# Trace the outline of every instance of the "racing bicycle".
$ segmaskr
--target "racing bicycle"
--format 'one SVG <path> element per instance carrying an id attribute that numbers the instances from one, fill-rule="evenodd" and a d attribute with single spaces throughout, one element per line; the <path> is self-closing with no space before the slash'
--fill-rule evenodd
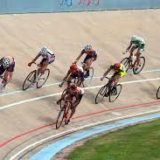
<path id="1" fill-rule="evenodd" d="M 45 69 L 44 74 L 42 74 L 38 75 L 38 69 L 36 70 L 31 71 L 28 75 L 24 81 L 22 86 L 22 90 L 26 90 L 31 87 L 35 85 L 37 89 L 38 88 L 41 88 L 46 82 L 50 74 L 50 69 L 46 68 L 48 69 Z M 34 64 L 36 64 L 35 62 Z M 38 65 L 37 66 L 38 68 Z"/>
<path id="2" fill-rule="evenodd" d="M 107 84 L 106 84 L 100 88 L 100 89 L 97 94 L 95 98 L 95 104 L 97 104 L 103 101 L 104 97 L 108 97 L 109 98 L 109 102 L 114 102 L 119 96 L 122 90 L 122 85 L 120 84 L 115 84 L 114 82 L 115 76 L 118 74 L 114 74 L 113 76 L 109 78 L 110 77 L 105 77 L 107 80 L 108 78 L 108 80 Z"/>
<path id="3" fill-rule="evenodd" d="M 66 94 L 67 90 L 66 88 L 63 92 L 61 98 L 63 95 L 64 97 L 60 102 L 60 110 L 57 117 L 56 124 L 56 129 L 60 128 L 60 127 L 62 124 L 63 122 L 66 126 L 68 124 L 70 120 L 69 118 L 72 113 L 71 107 L 72 109 L 72 103 L 70 99 L 69 100 L 67 96 L 64 96 Z"/>
<path id="4" fill-rule="evenodd" d="M 126 70 L 127 73 L 129 70 L 133 70 L 134 75 L 135 74 L 139 74 L 143 69 L 145 65 L 145 57 L 144 56 L 140 56 L 140 63 L 138 66 L 136 63 L 137 60 L 132 60 L 134 59 L 134 55 L 127 57 L 125 57 L 125 58 L 121 60 L 121 63 L 125 66 Z"/>
<path id="5" fill-rule="evenodd" d="M 156 98 L 159 99 L 160 99 L 160 86 L 157 90 L 156 94 Z"/>

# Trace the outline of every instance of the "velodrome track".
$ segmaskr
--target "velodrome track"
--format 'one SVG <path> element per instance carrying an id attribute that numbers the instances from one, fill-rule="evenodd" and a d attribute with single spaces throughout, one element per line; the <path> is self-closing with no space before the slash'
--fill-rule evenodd
<path id="1" fill-rule="evenodd" d="M 0 15 L 0 34 L 1 38 L 0 43 L 0 56 L 7 55 L 14 55 L 16 62 L 16 68 L 12 83 L 8 85 L 6 93 L 0 95 L 0 155 L 0 159 L 9 159 L 18 153 L 24 148 L 44 138 L 52 135 L 61 133 L 70 129 L 88 124 L 120 117 L 125 116 L 131 116 L 149 111 L 156 111 L 160 110 L 160 101 L 156 101 L 155 94 L 159 84 L 159 61 L 160 57 L 159 52 L 160 30 L 159 32 L 160 18 L 160 10 L 145 10 L 143 11 L 122 11 L 71 13 L 37 14 L 15 15 Z M 95 77 L 91 86 L 86 89 L 84 98 L 79 106 L 72 122 L 66 127 L 55 130 L 54 124 L 59 108 L 55 103 L 62 89 L 59 89 L 57 84 L 63 77 L 68 67 L 78 54 L 83 46 L 89 42 L 97 49 L 98 59 L 94 64 L 95 72 Z M 94 98 L 98 91 L 100 85 L 106 82 L 100 82 L 99 78 L 110 64 L 121 60 L 123 57 L 122 53 L 128 44 L 130 36 L 134 33 L 144 37 L 146 41 L 146 49 L 145 53 L 146 61 L 144 72 L 139 75 L 128 75 L 123 80 L 123 90 L 118 100 L 114 103 L 110 103 L 106 100 L 103 104 L 94 105 Z M 56 56 L 56 60 L 54 64 L 50 66 L 51 74 L 47 82 L 46 86 L 38 90 L 35 89 L 24 92 L 20 90 L 24 79 L 27 75 L 34 67 L 28 68 L 27 64 L 36 54 L 43 45 L 47 46 L 55 52 Z M 27 154 L 26 159 L 30 156 Z M 37 151 L 34 148 L 33 152 Z"/>

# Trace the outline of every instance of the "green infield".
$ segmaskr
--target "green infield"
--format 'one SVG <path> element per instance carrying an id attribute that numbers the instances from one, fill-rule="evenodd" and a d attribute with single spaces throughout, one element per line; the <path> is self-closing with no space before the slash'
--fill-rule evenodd
<path id="1" fill-rule="evenodd" d="M 114 132 L 103 135 L 87 141 L 84 145 L 77 148 L 72 152 L 70 154 L 68 157 L 69 160 L 160 160 L 160 120 L 155 121 L 128 127 Z"/>

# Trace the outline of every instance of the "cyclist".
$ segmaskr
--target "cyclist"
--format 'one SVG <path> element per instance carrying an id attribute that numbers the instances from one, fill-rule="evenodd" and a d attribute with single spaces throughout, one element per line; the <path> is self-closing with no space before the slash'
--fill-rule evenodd
<path id="1" fill-rule="evenodd" d="M 87 71 L 85 75 L 85 77 L 86 79 L 89 75 L 89 69 L 93 62 L 94 61 L 97 59 L 97 54 L 95 50 L 94 50 L 90 44 L 88 45 L 86 45 L 83 50 L 82 50 L 80 54 L 76 59 L 74 63 L 77 63 L 79 59 L 80 59 L 83 54 L 86 54 L 86 56 L 83 61 L 84 66 L 83 67 L 84 70 Z"/>
<path id="2" fill-rule="evenodd" d="M 131 38 L 130 43 L 126 50 L 126 52 L 129 52 L 130 53 L 130 57 L 134 56 L 133 55 L 133 52 L 136 51 L 135 56 L 136 56 L 136 60 L 133 65 L 134 67 L 136 62 L 137 70 L 139 65 L 140 65 L 140 56 L 143 52 L 145 47 L 145 42 L 143 38 L 136 35 L 133 35 Z"/>
<path id="3" fill-rule="evenodd" d="M 81 101 L 82 98 L 84 94 L 84 90 L 76 85 L 75 83 L 71 83 L 68 87 L 66 92 L 57 102 L 58 106 L 60 102 L 60 101 L 64 99 L 64 97 L 66 97 L 67 95 L 68 100 L 69 98 L 72 103 L 71 111 L 72 110 L 70 117 L 68 119 L 67 125 L 70 121 L 70 120 L 74 114 L 76 109 L 76 108 Z"/>
<path id="4" fill-rule="evenodd" d="M 83 83 L 84 79 L 84 75 L 83 68 L 79 66 L 76 64 L 72 64 L 70 67 L 70 68 L 67 73 L 65 77 L 64 76 L 62 83 L 58 86 L 61 87 L 62 87 L 65 81 L 69 82 L 67 83 L 69 84 L 70 83 L 72 79 L 78 78 L 77 86 L 78 85 L 79 86 Z"/>
<path id="5" fill-rule="evenodd" d="M 3 76 L 3 77 L 0 88 L 2 91 L 10 80 L 11 81 L 13 74 L 15 66 L 15 62 L 13 57 L 9 56 L 6 56 L 0 59 L 0 76 L 4 75 Z"/>
<path id="6" fill-rule="evenodd" d="M 116 91 L 116 87 L 115 87 L 119 81 L 122 77 L 126 76 L 127 73 L 126 72 L 125 66 L 123 64 L 119 63 L 115 63 L 115 64 L 110 66 L 108 70 L 104 73 L 103 78 L 102 76 L 100 80 L 103 81 L 103 80 L 108 74 L 111 70 L 115 72 L 113 73 L 112 78 L 114 79 L 112 79 L 114 83 L 112 84 Z"/>
<path id="7" fill-rule="evenodd" d="M 43 47 L 34 59 L 30 62 L 28 64 L 29 68 L 33 63 L 35 63 L 36 60 L 41 56 L 42 56 L 42 59 L 39 65 L 37 66 L 39 66 L 38 71 L 38 76 L 39 74 L 43 75 L 45 70 L 47 69 L 48 65 L 49 64 L 50 64 L 55 61 L 55 54 L 50 50 L 46 47 Z"/>

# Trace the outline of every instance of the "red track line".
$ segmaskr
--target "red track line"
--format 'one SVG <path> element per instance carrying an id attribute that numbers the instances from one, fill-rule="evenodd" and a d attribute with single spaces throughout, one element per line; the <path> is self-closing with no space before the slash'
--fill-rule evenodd
<path id="1" fill-rule="evenodd" d="M 97 112 L 93 112 L 86 114 L 74 117 L 73 119 L 77 119 L 90 116 L 102 113 L 109 111 L 113 111 L 118 110 L 129 108 L 138 107 L 142 106 L 143 107 L 147 107 L 151 105 L 156 105 L 160 104 L 160 100 L 155 100 L 157 101 L 154 101 L 146 103 L 139 104 L 133 105 L 123 106 L 110 109 L 105 109 Z M 9 144 L 13 141 L 20 138 L 30 134 L 37 131 L 51 126 L 55 124 L 55 122 L 51 123 L 49 123 L 49 124 L 38 127 L 39 128 L 32 129 L 28 131 L 17 135 L 1 143 L 0 144 L 0 148 L 2 148 L 8 144 Z"/>

